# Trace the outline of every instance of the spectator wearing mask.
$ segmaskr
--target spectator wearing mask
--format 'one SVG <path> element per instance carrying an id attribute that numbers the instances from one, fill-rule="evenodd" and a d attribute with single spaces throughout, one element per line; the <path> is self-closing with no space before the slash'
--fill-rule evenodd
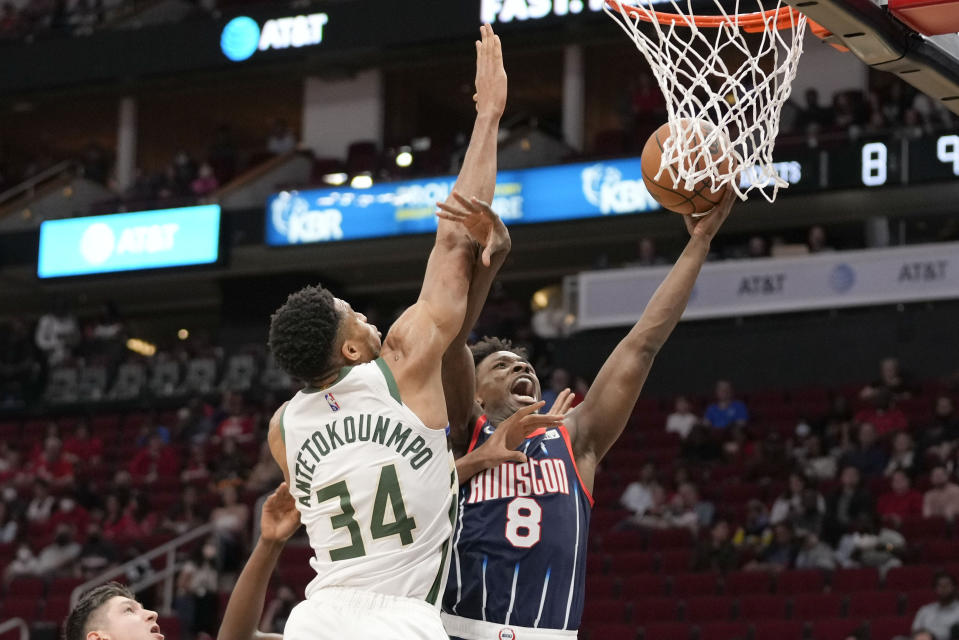
<path id="1" fill-rule="evenodd" d="M 949 458 L 951 452 L 959 438 L 959 418 L 956 414 L 954 403 L 951 397 L 942 395 L 935 399 L 934 414 L 932 422 L 922 430 L 918 445 L 918 451 L 925 456 L 934 456 L 943 461 Z"/>
<path id="2" fill-rule="evenodd" d="M 923 518 L 941 517 L 951 519 L 959 513 L 959 485 L 950 482 L 946 467 L 939 465 L 932 469 L 930 475 L 931 487 L 925 494 L 923 502 Z"/>
<path id="3" fill-rule="evenodd" d="M 774 501 L 770 514 L 771 525 L 787 521 L 791 521 L 803 512 L 803 494 L 807 487 L 808 483 L 805 477 L 797 473 L 792 473 L 789 477 L 786 491 Z M 818 504 L 825 513 L 825 500 L 819 495 Z"/>
<path id="4" fill-rule="evenodd" d="M 802 542 L 795 563 L 795 568 L 799 570 L 810 569 L 815 569 L 823 571 L 831 571 L 835 569 L 837 565 L 834 552 L 830 547 L 820 540 L 816 534 L 808 533 L 802 537 Z"/>
<path id="5" fill-rule="evenodd" d="M 96 523 L 88 525 L 86 540 L 81 550 L 77 563 L 81 576 L 85 578 L 91 578 L 105 571 L 116 560 L 116 551 L 113 545 L 104 538 L 101 527 Z"/>
<path id="6" fill-rule="evenodd" d="M 920 608 L 915 616 L 912 626 L 914 632 L 925 630 L 932 634 L 936 640 L 951 640 L 955 635 L 953 630 L 959 623 L 959 601 L 957 601 L 956 580 L 952 575 L 942 572 L 935 577 L 934 586 L 937 600 Z"/>
<path id="7" fill-rule="evenodd" d="M 726 519 L 718 519 L 711 528 L 709 538 L 700 542 L 697 547 L 693 562 L 693 570 L 698 571 L 717 571 L 723 573 L 736 570 L 739 566 L 739 553 L 732 541 L 731 536 L 732 532 L 729 523 Z"/>
<path id="8" fill-rule="evenodd" d="M 48 483 L 41 479 L 34 481 L 33 490 L 33 495 L 27 506 L 25 513 L 26 520 L 32 525 L 46 525 L 52 516 L 56 505 L 56 499 L 50 493 Z"/>
<path id="9" fill-rule="evenodd" d="M 685 440 L 699 421 L 698 417 L 692 412 L 691 404 L 685 396 L 678 396 L 675 401 L 674 410 L 667 418 L 665 429 L 667 433 L 676 433 L 681 439 Z"/>
<path id="10" fill-rule="evenodd" d="M 876 567 L 883 576 L 892 568 L 902 566 L 901 556 L 906 549 L 906 540 L 900 533 L 888 528 L 880 528 L 872 515 L 863 513 L 858 517 L 853 529 L 840 539 L 836 556 L 841 566 L 845 568 Z"/>
<path id="11" fill-rule="evenodd" d="M 900 469 L 893 473 L 891 480 L 891 490 L 879 497 L 877 510 L 885 523 L 898 527 L 903 519 L 921 517 L 923 512 L 923 495 L 912 487 L 909 475 Z"/>
<path id="12" fill-rule="evenodd" d="M 708 406 L 704 418 L 704 422 L 714 428 L 723 429 L 736 425 L 745 426 L 750 418 L 745 403 L 735 399 L 732 384 L 725 380 L 719 380 L 716 385 L 715 391 L 716 401 Z"/>
<path id="13" fill-rule="evenodd" d="M 69 525 L 63 524 L 57 528 L 53 543 L 42 549 L 37 558 L 37 564 L 36 568 L 37 574 L 43 577 L 48 577 L 60 574 L 68 570 L 70 565 L 80 555 L 82 547 L 74 538 L 73 530 Z"/>
<path id="14" fill-rule="evenodd" d="M 847 465 L 842 470 L 840 474 L 840 488 L 827 499 L 826 518 L 824 524 L 823 538 L 827 543 L 834 544 L 838 542 L 840 538 L 858 519 L 863 514 L 871 515 L 875 512 L 874 500 L 871 494 L 861 486 L 861 474 L 855 466 Z"/>
<path id="15" fill-rule="evenodd" d="M 916 470 L 918 466 L 915 454 L 915 448 L 912 437 L 907 432 L 899 432 L 893 437 L 892 444 L 892 452 L 888 463 L 884 473 L 885 477 L 890 477 L 898 471 L 902 471 L 908 474 L 913 474 Z"/>
<path id="16" fill-rule="evenodd" d="M 218 626 L 217 613 L 218 609 L 219 567 L 218 548 L 216 543 L 211 540 L 202 545 L 184 565 L 177 579 L 177 592 L 175 607 L 182 626 L 192 638 L 202 633 L 212 637 L 216 634 Z"/>
<path id="17" fill-rule="evenodd" d="M 857 445 L 845 453 L 839 462 L 843 466 L 855 466 L 863 476 L 877 476 L 883 473 L 887 465 L 888 456 L 878 440 L 875 428 L 867 422 L 860 425 L 857 434 Z"/>
<path id="18" fill-rule="evenodd" d="M 804 441 L 802 449 L 802 465 L 805 475 L 812 480 L 829 481 L 836 477 L 837 470 L 837 461 L 835 457 L 823 452 L 822 447 L 822 439 L 816 435 L 812 435 Z"/>
<path id="19" fill-rule="evenodd" d="M 874 426 L 878 435 L 883 437 L 893 433 L 906 430 L 908 426 L 908 421 L 904 413 L 893 405 L 893 395 L 888 389 L 879 389 L 868 398 L 873 406 L 856 413 L 855 420 L 858 424 L 868 423 Z"/>

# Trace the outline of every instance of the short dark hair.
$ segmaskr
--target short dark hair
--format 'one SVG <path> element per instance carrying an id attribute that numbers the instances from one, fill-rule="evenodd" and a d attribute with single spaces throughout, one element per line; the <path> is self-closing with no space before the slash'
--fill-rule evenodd
<path id="1" fill-rule="evenodd" d="M 934 576 L 933 586 L 937 585 L 940 580 L 945 579 L 949 580 L 954 588 L 958 585 L 957 584 L 956 578 L 950 573 L 946 571 L 937 571 Z"/>
<path id="2" fill-rule="evenodd" d="M 116 582 L 111 582 L 85 592 L 68 616 L 65 622 L 64 640 L 84 640 L 89 630 L 88 627 L 91 620 L 103 605 L 115 597 L 124 597 L 135 600 L 135 596 L 127 587 Z"/>
<path id="3" fill-rule="evenodd" d="M 306 287 L 290 295 L 282 306 L 272 315 L 269 333 L 269 346 L 279 367 L 288 374 L 306 382 L 328 372 L 340 323 L 340 317 L 336 310 L 334 296 L 326 289 L 318 285 Z"/>
<path id="4" fill-rule="evenodd" d="M 474 366 L 478 366 L 482 361 L 494 353 L 502 351 L 507 351 L 513 353 L 524 360 L 528 360 L 528 353 L 525 348 L 514 346 L 510 340 L 494 337 L 484 336 L 483 339 L 477 342 L 470 347 L 473 356 Z"/>

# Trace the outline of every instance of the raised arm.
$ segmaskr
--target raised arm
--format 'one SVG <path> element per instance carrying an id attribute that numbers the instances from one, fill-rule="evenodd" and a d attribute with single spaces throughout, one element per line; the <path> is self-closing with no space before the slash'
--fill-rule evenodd
<path id="1" fill-rule="evenodd" d="M 682 316 L 699 273 L 709 251 L 711 241 L 731 211 L 735 196 L 730 189 L 717 208 L 702 218 L 684 217 L 691 236 L 685 249 L 665 279 L 653 295 L 639 320 L 605 362 L 581 404 L 571 411 L 565 423 L 570 433 L 578 467 L 585 482 L 591 487 L 596 466 L 623 431 L 656 356 Z"/>
<path id="2" fill-rule="evenodd" d="M 441 383 L 440 358 L 463 328 L 467 310 L 467 294 L 478 258 L 477 245 L 484 245 L 483 263 L 491 264 L 494 247 L 490 246 L 490 228 L 475 217 L 472 226 L 440 216 L 436 242 L 429 259 L 419 300 L 397 320 L 384 345 L 383 355 L 396 377 L 400 392 L 407 404 L 427 422 L 446 422 L 445 405 L 438 408 L 435 399 Z M 482 39 L 477 44 L 476 102 L 477 115 L 470 143 L 454 191 L 484 201 L 492 201 L 495 186 L 497 134 L 506 99 L 506 78 L 499 39 L 487 24 L 481 29 Z M 451 194 L 447 205 L 458 204 L 455 194 Z"/>
<path id="3" fill-rule="evenodd" d="M 218 640 L 282 640 L 282 635 L 257 631 L 257 626 L 262 615 L 268 584 L 286 542 L 300 526 L 300 516 L 288 487 L 284 481 L 264 503 L 261 518 L 261 535 L 231 594 L 218 635 Z"/>

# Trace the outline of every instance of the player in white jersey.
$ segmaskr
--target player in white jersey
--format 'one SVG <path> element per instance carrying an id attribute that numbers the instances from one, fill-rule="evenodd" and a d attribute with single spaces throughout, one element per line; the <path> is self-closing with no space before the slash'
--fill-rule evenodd
<path id="1" fill-rule="evenodd" d="M 475 208 L 467 214 L 442 213 L 419 299 L 394 324 L 382 345 L 379 332 L 345 302 L 321 287 L 308 287 L 291 295 L 271 320 L 270 345 L 277 362 L 287 373 L 305 382 L 307 386 L 277 412 L 270 424 L 269 445 L 287 480 L 316 555 L 310 562 L 318 574 L 306 589 L 307 599 L 293 610 L 283 636 L 288 640 L 336 638 L 446 638 L 437 610 L 446 579 L 457 483 L 453 460 L 446 442 L 447 417 L 441 378 L 441 358 L 464 322 L 468 289 L 474 270 L 480 268 L 477 244 L 485 246 L 481 262 L 488 267 L 494 257 L 509 249 L 508 237 L 494 231 L 495 216 L 486 208 Z M 454 190 L 491 202 L 496 170 L 496 136 L 506 97 L 506 79 L 499 40 L 487 24 L 477 45 L 476 122 L 464 164 Z"/>

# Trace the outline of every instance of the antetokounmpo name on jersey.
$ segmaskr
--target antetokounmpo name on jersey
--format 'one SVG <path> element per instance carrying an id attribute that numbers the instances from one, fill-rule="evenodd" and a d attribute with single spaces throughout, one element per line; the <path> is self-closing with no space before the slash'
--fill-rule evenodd
<path id="1" fill-rule="evenodd" d="M 569 494 L 570 481 L 564 460 L 557 458 L 535 459 L 529 458 L 525 464 L 505 463 L 498 467 L 489 469 L 472 477 L 470 483 L 470 493 L 467 504 L 489 500 L 556 493 Z"/>
<path id="2" fill-rule="evenodd" d="M 335 420 L 316 430 L 304 441 L 297 454 L 293 471 L 293 480 L 298 490 L 304 494 L 298 501 L 308 507 L 312 481 L 317 464 L 324 458 L 341 447 L 358 442 L 375 443 L 394 450 L 408 461 L 412 469 L 418 470 L 432 458 L 433 451 L 422 436 L 413 434 L 412 428 L 406 427 L 398 420 L 392 423 L 389 417 L 361 414 L 355 417 L 347 416 L 339 421 Z"/>

